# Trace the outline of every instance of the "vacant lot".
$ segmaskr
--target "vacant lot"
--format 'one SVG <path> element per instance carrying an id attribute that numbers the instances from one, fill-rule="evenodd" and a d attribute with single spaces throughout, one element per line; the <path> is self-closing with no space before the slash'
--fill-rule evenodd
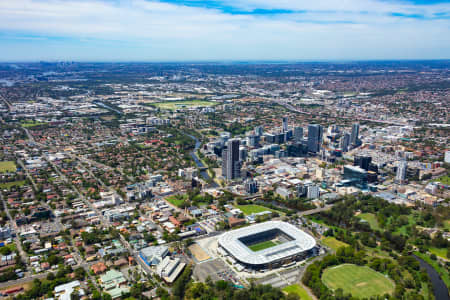
<path id="1" fill-rule="evenodd" d="M 276 246 L 278 244 L 272 241 L 265 241 L 263 242 L 259 242 L 261 243 L 254 244 L 248 247 L 249 248 L 253 251 L 255 252 L 266 249 L 272 247 Z"/>
<path id="2" fill-rule="evenodd" d="M 216 103 L 208 101 L 200 100 L 188 100 L 184 101 L 170 101 L 154 103 L 150 104 L 158 108 L 168 110 L 173 110 L 187 108 L 193 108 L 201 106 L 203 107 L 216 105 Z"/>
<path id="3" fill-rule="evenodd" d="M 329 268 L 325 270 L 322 276 L 322 280 L 330 289 L 335 290 L 339 288 L 343 289 L 344 293 L 351 293 L 353 296 L 361 298 L 369 298 L 373 296 L 380 295 L 387 293 L 391 294 L 394 290 L 394 283 L 382 274 L 375 271 L 365 266 L 358 266 L 350 264 L 344 264 L 338 266 Z"/>
<path id="4" fill-rule="evenodd" d="M 312 298 L 303 287 L 298 284 L 294 284 L 294 285 L 287 286 L 284 288 L 283 289 L 284 292 L 289 293 L 293 293 L 299 296 L 301 300 L 312 300 Z"/>
<path id="5" fill-rule="evenodd" d="M 345 247 L 349 246 L 349 245 L 336 239 L 333 237 L 326 237 L 321 240 L 323 244 L 324 244 L 335 251 L 337 251 L 337 249 L 341 247 Z"/>
<path id="6" fill-rule="evenodd" d="M 195 258 L 197 262 L 201 262 L 207 260 L 211 258 L 198 244 L 194 244 L 190 246 L 189 245 L 189 250 L 190 250 L 192 254 Z"/>
<path id="7" fill-rule="evenodd" d="M 15 162 L 11 161 L 1 161 L 0 164 L 0 173 L 14 172 L 16 171 L 16 167 Z"/>

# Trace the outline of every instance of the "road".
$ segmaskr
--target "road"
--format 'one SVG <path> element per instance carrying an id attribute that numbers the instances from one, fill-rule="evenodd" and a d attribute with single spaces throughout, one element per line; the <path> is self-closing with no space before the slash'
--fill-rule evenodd
<path id="1" fill-rule="evenodd" d="M 0 289 L 4 289 L 8 287 L 13 285 L 24 284 L 30 282 L 31 282 L 35 279 L 43 279 L 47 277 L 48 273 L 55 273 L 58 271 L 49 271 L 49 272 L 32 275 L 21 278 L 20 279 L 12 280 L 0 283 Z"/>
<path id="2" fill-rule="evenodd" d="M 92 203 L 84 196 L 78 188 L 74 186 L 70 180 L 63 174 L 61 172 L 58 166 L 51 161 L 48 156 L 44 155 L 44 159 L 48 162 L 61 178 L 64 181 L 74 190 L 79 197 L 91 210 L 96 212 L 96 214 L 99 218 L 101 225 L 105 228 L 111 228 L 111 223 L 103 215 L 100 210 L 94 207 Z M 150 275 L 152 271 L 140 258 L 138 252 L 133 249 L 121 234 L 119 234 L 121 242 L 127 249 L 134 258 L 137 263 Z M 81 161 L 83 161 L 89 165 L 101 165 L 101 167 L 106 167 L 103 165 L 92 161 L 86 158 L 81 158 L 73 154 L 70 154 L 77 158 Z M 28 137 L 35 145 L 46 148 L 48 146 L 35 142 L 34 138 L 26 128 L 24 129 Z M 96 178 L 102 186 L 106 186 L 101 180 L 94 176 L 92 172 L 88 169 L 89 172 L 93 178 Z"/>
<path id="3" fill-rule="evenodd" d="M 35 191 L 39 191 L 38 190 L 37 186 L 34 180 L 31 175 L 30 175 L 28 170 L 23 163 L 22 160 L 18 159 L 17 160 L 18 164 L 20 165 L 25 172 L 27 177 L 29 178 L 32 184 Z"/>
<path id="4" fill-rule="evenodd" d="M 354 121 L 365 121 L 369 122 L 378 123 L 389 125 L 404 126 L 409 125 L 406 123 L 402 123 L 383 120 L 379 120 L 367 118 L 359 118 L 356 116 L 340 116 L 336 118 L 346 119 Z M 311 113 L 300 110 L 296 108 L 292 105 L 291 104 L 281 100 L 274 100 L 274 102 L 278 104 L 283 106 L 289 110 L 299 113 L 307 115 L 312 115 Z"/>
<path id="5" fill-rule="evenodd" d="M 18 236 L 19 232 L 18 227 L 15 221 L 12 217 L 10 213 L 6 202 L 3 197 L 2 193 L 0 191 L 0 197 L 4 207 L 4 209 L 10 222 L 12 225 L 16 234 L 14 238 L 16 245 L 20 255 L 23 262 L 26 263 L 28 262 L 28 256 L 24 250 L 23 250 L 21 242 Z"/>
<path id="6" fill-rule="evenodd" d="M 12 107 L 11 103 L 2 95 L 0 95 L 0 97 L 2 100 L 7 106 L 9 111 L 11 111 Z"/>
<path id="7" fill-rule="evenodd" d="M 330 205 L 325 205 L 324 207 L 312 209 L 310 210 L 299 212 L 297 212 L 297 214 L 299 217 L 309 215 L 315 214 L 320 212 L 328 210 L 332 208 L 333 204 L 328 204 Z"/>

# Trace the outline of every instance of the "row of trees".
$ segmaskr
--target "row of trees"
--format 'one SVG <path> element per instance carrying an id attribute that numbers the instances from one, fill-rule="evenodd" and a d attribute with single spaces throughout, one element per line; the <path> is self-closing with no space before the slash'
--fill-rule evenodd
<path id="1" fill-rule="evenodd" d="M 324 270 L 329 267 L 345 263 L 360 265 L 366 265 L 376 271 L 387 275 L 396 283 L 394 294 L 392 295 L 386 294 L 375 298 L 378 299 L 424 299 L 423 295 L 420 294 L 423 284 L 427 284 L 431 292 L 431 283 L 426 272 L 421 270 L 418 262 L 411 256 L 406 253 L 401 256 L 395 256 L 396 260 L 388 258 L 383 258 L 368 256 L 366 252 L 362 250 L 358 251 L 352 247 L 342 247 L 337 250 L 336 255 L 329 255 L 325 257 L 320 261 L 316 261 L 312 264 L 308 266 L 302 279 L 303 283 L 312 289 L 315 295 L 320 299 L 358 299 L 349 294 L 345 294 L 341 289 L 334 291 L 331 290 L 323 283 L 321 278 Z"/>

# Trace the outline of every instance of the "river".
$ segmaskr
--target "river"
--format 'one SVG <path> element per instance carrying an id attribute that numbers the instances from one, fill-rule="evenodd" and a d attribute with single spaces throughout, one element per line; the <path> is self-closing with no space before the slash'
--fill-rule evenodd
<path id="1" fill-rule="evenodd" d="M 190 153 L 191 156 L 194 160 L 196 164 L 199 168 L 204 168 L 206 167 L 199 158 L 196 153 L 197 151 L 200 147 L 201 143 L 195 136 L 185 133 L 188 136 L 195 141 L 195 146 L 194 150 Z M 209 180 L 211 178 L 208 173 L 207 170 L 204 170 L 200 172 L 200 174 L 205 180 Z M 210 185 L 215 188 L 219 187 L 219 185 L 214 181 L 212 181 L 212 183 Z"/>
<path id="2" fill-rule="evenodd" d="M 423 260 L 415 255 L 413 255 L 416 260 L 418 260 L 421 268 L 425 269 L 430 278 L 433 288 L 433 293 L 435 297 L 436 300 L 445 300 L 449 299 L 449 295 L 447 287 L 436 270 L 433 267 Z"/>

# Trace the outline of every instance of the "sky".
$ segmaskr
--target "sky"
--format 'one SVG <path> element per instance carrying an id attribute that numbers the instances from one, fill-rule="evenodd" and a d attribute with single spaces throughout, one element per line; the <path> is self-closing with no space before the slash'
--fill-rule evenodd
<path id="1" fill-rule="evenodd" d="M 179 0 L 9 0 L 0 0 L 0 61 L 36 61 L 40 60 L 57 61 L 61 60 L 82 61 L 252 61 L 268 60 L 275 61 L 417 59 L 450 59 L 450 1 L 428 0 Z"/>

